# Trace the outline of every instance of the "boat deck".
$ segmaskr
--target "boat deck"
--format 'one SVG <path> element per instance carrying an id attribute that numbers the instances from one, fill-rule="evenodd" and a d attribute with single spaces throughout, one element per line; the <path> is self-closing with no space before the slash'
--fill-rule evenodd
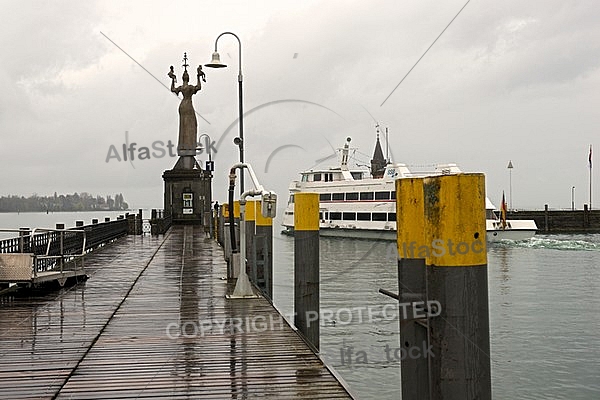
<path id="1" fill-rule="evenodd" d="M 128 236 L 85 257 L 86 269 L 90 279 L 72 287 L 49 293 L 0 297 L 0 398 L 15 399 L 35 398 L 40 399 L 179 398 L 236 399 L 262 397 L 282 399 L 352 398 L 342 384 L 265 299 L 228 300 L 224 296 L 232 290 L 225 279 L 226 269 L 221 250 L 213 240 L 205 241 L 202 227 L 176 226 L 163 237 Z"/>

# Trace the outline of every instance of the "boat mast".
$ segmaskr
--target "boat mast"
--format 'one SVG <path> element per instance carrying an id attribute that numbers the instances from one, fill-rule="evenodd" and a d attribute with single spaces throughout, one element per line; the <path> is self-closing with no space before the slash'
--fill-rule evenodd
<path id="1" fill-rule="evenodd" d="M 341 161 L 341 170 L 348 170 L 348 163 L 349 145 L 350 141 L 351 143 L 351 138 L 347 136 L 346 142 L 342 150 Z"/>
<path id="2" fill-rule="evenodd" d="M 390 164 L 389 153 L 389 142 L 388 129 L 386 126 L 386 135 L 385 133 L 386 139 L 386 163 L 389 164 Z"/>

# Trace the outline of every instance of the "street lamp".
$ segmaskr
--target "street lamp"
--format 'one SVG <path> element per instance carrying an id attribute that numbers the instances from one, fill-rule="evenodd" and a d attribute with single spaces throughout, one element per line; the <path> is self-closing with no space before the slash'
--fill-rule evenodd
<path id="1" fill-rule="evenodd" d="M 238 76 L 239 98 L 239 137 L 235 138 L 234 142 L 239 148 L 239 159 L 240 163 L 244 163 L 244 147 L 243 124 L 243 86 L 242 63 L 242 49 L 241 42 L 238 36 L 231 32 L 224 32 L 219 35 L 215 41 L 215 47 L 211 62 L 205 65 L 206 67 L 215 68 L 223 68 L 227 66 L 220 61 L 217 44 L 219 39 L 224 35 L 232 35 L 237 39 L 239 47 L 239 69 Z M 244 193 L 244 174 L 243 171 L 240 175 L 240 194 Z"/>
<path id="2" fill-rule="evenodd" d="M 572 211 L 576 210 L 575 209 L 574 202 L 574 196 L 575 186 L 572 186 L 571 192 L 572 204 Z"/>

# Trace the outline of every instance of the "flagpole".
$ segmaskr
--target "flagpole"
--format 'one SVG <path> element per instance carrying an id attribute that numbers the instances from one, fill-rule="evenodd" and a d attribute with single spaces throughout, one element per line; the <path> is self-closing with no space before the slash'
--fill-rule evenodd
<path id="1" fill-rule="evenodd" d="M 590 143 L 589 162 L 589 205 L 590 211 L 592 208 L 592 146 Z"/>
<path id="2" fill-rule="evenodd" d="M 589 197 L 590 211 L 592 208 L 592 167 L 590 163 L 589 183 Z"/>

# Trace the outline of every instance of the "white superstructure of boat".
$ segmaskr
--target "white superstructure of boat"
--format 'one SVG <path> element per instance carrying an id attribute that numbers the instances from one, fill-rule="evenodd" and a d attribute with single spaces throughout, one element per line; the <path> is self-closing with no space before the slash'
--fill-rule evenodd
<path id="1" fill-rule="evenodd" d="M 300 181 L 292 181 L 289 187 L 289 200 L 282 219 L 283 233 L 294 234 L 294 197 L 296 193 L 303 192 L 319 193 L 320 202 L 319 218 L 320 222 L 320 235 L 325 236 L 385 240 L 396 240 L 396 202 L 395 181 L 401 178 L 462 173 L 456 164 L 437 164 L 427 171 L 412 172 L 406 164 L 393 164 L 384 158 L 378 136 L 370 170 L 363 168 L 350 168 L 349 163 L 350 144 L 351 139 L 347 138 L 345 145 L 340 149 L 339 165 L 335 167 L 310 169 L 302 172 Z M 508 221 L 508 228 L 499 229 L 493 212 L 486 222 L 487 238 L 493 241 L 506 238 L 514 240 L 526 239 L 532 236 L 530 223 L 526 221 Z"/>

